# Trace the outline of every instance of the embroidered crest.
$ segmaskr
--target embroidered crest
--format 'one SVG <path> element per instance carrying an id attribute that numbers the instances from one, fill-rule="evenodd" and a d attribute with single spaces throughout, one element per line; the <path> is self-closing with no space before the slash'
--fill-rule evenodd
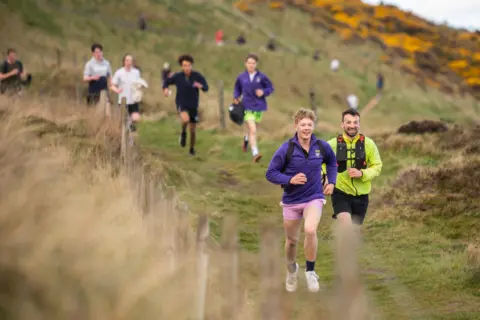
<path id="1" fill-rule="evenodd" d="M 319 158 L 321 153 L 321 152 L 318 148 L 316 151 L 315 149 L 315 154 L 317 158 Z"/>
<path id="2" fill-rule="evenodd" d="M 257 77 L 256 81 L 258 84 L 261 80 L 259 77 Z"/>

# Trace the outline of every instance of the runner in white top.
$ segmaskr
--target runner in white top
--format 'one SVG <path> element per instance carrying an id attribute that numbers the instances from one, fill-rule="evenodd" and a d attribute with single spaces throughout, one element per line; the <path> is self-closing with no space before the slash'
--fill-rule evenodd
<path id="1" fill-rule="evenodd" d="M 359 101 L 358 97 L 354 94 L 351 94 L 346 98 L 348 106 L 352 109 L 356 110 L 358 109 Z"/>
<path id="2" fill-rule="evenodd" d="M 129 117 L 129 126 L 131 131 L 136 131 L 135 122 L 140 121 L 139 107 L 139 103 L 134 100 L 133 93 L 133 87 L 134 83 L 141 80 L 140 73 L 138 69 L 134 67 L 134 60 L 132 54 L 126 54 L 123 59 L 123 67 L 117 70 L 113 76 L 112 81 L 111 90 L 118 94 L 118 101 L 119 107 L 122 103 L 122 99 L 125 98 L 126 100 L 126 106 L 128 111 Z"/>

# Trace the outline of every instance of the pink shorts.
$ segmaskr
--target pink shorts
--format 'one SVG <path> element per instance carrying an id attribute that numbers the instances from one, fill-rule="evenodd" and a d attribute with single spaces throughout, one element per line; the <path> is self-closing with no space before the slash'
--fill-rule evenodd
<path id="1" fill-rule="evenodd" d="M 303 218 L 303 213 L 305 209 L 306 208 L 310 206 L 316 206 L 320 211 L 321 213 L 324 204 L 326 203 L 326 200 L 322 199 L 315 199 L 308 202 L 297 204 L 286 204 L 280 203 L 283 208 L 283 216 L 284 220 L 298 220 Z"/>

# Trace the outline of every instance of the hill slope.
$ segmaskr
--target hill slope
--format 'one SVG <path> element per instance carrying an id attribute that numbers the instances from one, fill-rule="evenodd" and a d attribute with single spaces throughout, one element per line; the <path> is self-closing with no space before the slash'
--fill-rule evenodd
<path id="1" fill-rule="evenodd" d="M 382 61 L 416 77 L 421 82 L 427 85 L 439 88 L 443 91 L 449 93 L 457 92 L 461 94 L 471 93 L 480 99 L 480 32 L 469 32 L 438 25 L 417 16 L 411 12 L 405 12 L 392 5 L 384 5 L 374 6 L 366 4 L 359 0 L 328 0 L 308 1 L 302 0 L 282 1 L 240 0 L 234 4 L 240 10 L 249 14 L 255 14 L 259 8 L 263 14 L 262 5 L 268 3 L 271 10 L 284 10 L 287 5 L 298 8 L 310 14 L 310 23 L 331 33 L 336 33 L 348 44 L 358 44 L 368 41 L 377 45 L 384 51 Z"/>
<path id="2" fill-rule="evenodd" d="M 18 48 L 25 63 L 39 81 L 33 89 L 43 89 L 44 94 L 64 95 L 69 99 L 83 68 L 83 55 L 87 56 L 91 41 L 102 41 L 106 55 L 117 67 L 124 52 L 134 51 L 151 87 L 146 97 L 148 110 L 160 114 L 160 121 L 142 123 L 139 129 L 144 156 L 162 173 L 169 184 L 173 183 L 194 214 L 206 212 L 213 217 L 212 228 L 217 237 L 220 222 L 225 215 L 233 214 L 241 218 L 240 237 L 243 248 L 250 253 L 258 250 L 259 222 L 265 219 L 275 219 L 281 229 L 279 200 L 281 190 L 267 183 L 264 177 L 267 161 L 281 142 L 292 133 L 291 116 L 299 106 L 308 105 L 308 87 L 315 85 L 320 118 L 318 135 L 326 139 L 339 131 L 339 114 L 345 107 L 341 100 L 347 93 L 356 92 L 364 106 L 375 93 L 374 77 L 377 67 L 361 63 L 367 53 L 370 58 L 382 55 L 381 51 L 367 44 L 352 49 L 334 36 L 314 37 L 319 31 L 304 23 L 306 14 L 290 7 L 281 13 L 268 12 L 247 22 L 228 9 L 228 3 L 193 1 L 158 1 L 137 0 L 133 8 L 128 2 L 98 1 L 89 4 L 75 1 L 47 1 L 40 7 L 32 1 L 3 1 L 0 13 L 6 31 L 0 34 L 2 42 Z M 435 88 L 424 90 L 394 68 L 383 66 L 387 77 L 387 89 L 380 103 L 362 121 L 362 129 L 378 142 L 384 163 L 384 170 L 374 186 L 372 204 L 365 228 L 364 273 L 376 314 L 385 319 L 478 319 L 478 266 L 468 264 L 466 247 L 479 243 L 471 234 L 477 224 L 475 203 L 466 203 L 461 211 L 452 211 L 450 216 L 440 214 L 445 204 L 438 192 L 449 192 L 449 200 L 461 205 L 466 199 L 456 196 L 448 183 L 428 190 L 429 194 L 412 197 L 411 202 L 404 204 L 409 192 L 415 193 L 432 184 L 432 178 L 443 177 L 441 167 L 452 164 L 445 161 L 458 155 L 455 140 L 439 151 L 432 147 L 447 142 L 450 135 L 411 137 L 392 133 L 400 124 L 413 119 L 432 118 L 467 124 L 479 118 L 476 106 L 468 97 L 453 100 Z M 269 100 L 271 107 L 260 130 L 260 146 L 266 161 L 253 167 L 249 154 L 242 154 L 240 147 L 242 130 L 229 123 L 226 132 L 218 130 L 218 81 L 225 81 L 225 103 L 230 102 L 231 88 L 236 74 L 241 71 L 244 54 L 266 43 L 268 31 L 275 29 L 278 37 L 291 49 L 261 53 L 261 67 L 273 80 L 277 91 Z M 198 157 L 191 158 L 179 147 L 173 102 L 160 97 L 159 66 L 185 51 L 194 52 L 198 67 L 212 84 L 212 92 L 202 96 L 202 121 L 198 139 Z M 333 277 L 332 258 L 331 208 L 328 204 L 319 230 L 320 240 L 318 269 L 322 281 L 328 288 Z M 288 315 L 293 318 L 323 314 L 330 290 L 318 295 L 307 295 L 302 286 L 295 299 L 285 295 L 285 300 L 295 304 Z M 245 28 L 248 41 L 247 47 L 230 46 L 214 47 L 213 32 L 220 27 L 232 37 Z M 246 259 L 242 263 L 242 277 L 254 298 L 258 290 L 258 261 Z M 328 56 L 340 56 L 342 69 L 332 75 L 324 58 L 316 64 L 310 57 L 310 50 L 320 45 Z M 138 14 L 149 11 L 152 30 L 144 33 L 132 28 Z M 412 175 L 422 183 L 411 185 L 407 169 L 416 165 L 420 173 Z M 58 47 L 64 60 L 58 66 L 54 52 Z M 466 153 L 477 156 L 478 150 L 471 147 Z M 452 185 L 459 182 L 448 174 L 447 179 Z M 430 206 L 419 208 L 425 196 Z M 399 196 L 390 186 L 397 181 Z M 466 128 L 464 138 L 473 129 Z M 454 131 L 453 137 L 463 136 Z"/>
<path id="3" fill-rule="evenodd" d="M 184 51 L 195 53 L 196 67 L 205 74 L 213 89 L 203 101 L 204 111 L 203 118 L 208 126 L 218 126 L 218 89 L 220 80 L 224 81 L 226 104 L 230 101 L 232 86 L 236 75 L 243 70 L 243 59 L 248 51 L 257 51 L 268 40 L 267 34 L 272 30 L 276 30 L 277 38 L 299 52 L 283 51 L 261 53 L 260 68 L 271 77 L 276 89 L 269 118 L 265 124 L 265 129 L 276 128 L 290 118 L 292 106 L 309 105 L 309 90 L 312 85 L 316 92 L 316 103 L 321 115 L 321 129 L 328 130 L 323 124 L 338 121 L 337 113 L 345 107 L 344 98 L 351 93 L 357 94 L 361 105 L 366 105 L 375 94 L 375 75 L 379 67 L 377 58 L 383 53 L 369 45 L 363 45 L 352 50 L 334 36 L 323 38 L 317 29 L 303 23 L 307 15 L 289 7 L 284 13 L 266 12 L 264 16 L 248 21 L 240 18 L 232 7 L 223 2 L 177 1 L 174 6 L 168 6 L 168 1 L 137 1 L 134 6 L 127 2 L 97 1 L 93 3 L 80 3 L 73 1 L 45 1 L 40 5 L 30 0 L 0 2 L 4 32 L 0 36 L 3 43 L 17 48 L 26 68 L 34 74 L 35 90 L 42 89 L 45 94 L 66 95 L 71 97 L 80 79 L 84 61 L 90 56 L 89 47 L 94 40 L 104 44 L 106 57 L 113 63 L 114 68 L 118 67 L 124 53 L 133 51 L 152 88 L 160 87 L 160 67 L 167 60 L 173 65 L 177 56 Z M 476 113 L 473 101 L 467 97 L 457 97 L 453 100 L 435 88 L 426 89 L 414 84 L 415 77 L 406 77 L 394 68 L 383 65 L 386 81 L 386 91 L 378 108 L 380 117 L 387 117 L 395 127 L 404 121 L 389 111 L 403 109 L 401 113 L 415 116 L 442 117 L 468 120 Z M 229 45 L 222 47 L 216 47 L 213 40 L 214 32 L 220 27 L 231 40 L 241 31 L 245 31 L 248 43 L 244 46 Z M 158 95 L 158 90 L 150 90 L 145 94 L 149 110 L 174 112 L 174 108 Z M 317 62 L 311 60 L 311 53 L 316 47 L 323 48 L 327 57 L 338 57 L 343 65 L 338 73 L 330 73 L 329 61 L 323 58 Z M 150 31 L 142 32 L 134 28 L 138 14 L 148 12 Z M 57 69 L 57 49 L 61 55 L 61 66 Z M 372 123 L 378 123 L 377 115 L 372 115 Z"/>

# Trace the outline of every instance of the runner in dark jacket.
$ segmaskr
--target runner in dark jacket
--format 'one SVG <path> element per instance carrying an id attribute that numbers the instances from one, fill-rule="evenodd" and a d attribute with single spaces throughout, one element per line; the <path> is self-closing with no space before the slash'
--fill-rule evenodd
<path id="1" fill-rule="evenodd" d="M 190 127 L 190 154 L 195 156 L 196 125 L 199 121 L 198 113 L 199 103 L 199 89 L 206 93 L 209 88 L 207 81 L 200 72 L 191 70 L 194 62 L 193 57 L 187 54 L 179 57 L 178 62 L 182 68 L 182 71 L 176 73 L 171 76 L 166 78 L 163 84 L 164 94 L 167 98 L 169 95 L 168 85 L 176 85 L 176 96 L 175 100 L 182 124 L 182 130 L 180 138 L 180 145 L 185 148 L 187 135 L 186 130 L 188 123 Z"/>

